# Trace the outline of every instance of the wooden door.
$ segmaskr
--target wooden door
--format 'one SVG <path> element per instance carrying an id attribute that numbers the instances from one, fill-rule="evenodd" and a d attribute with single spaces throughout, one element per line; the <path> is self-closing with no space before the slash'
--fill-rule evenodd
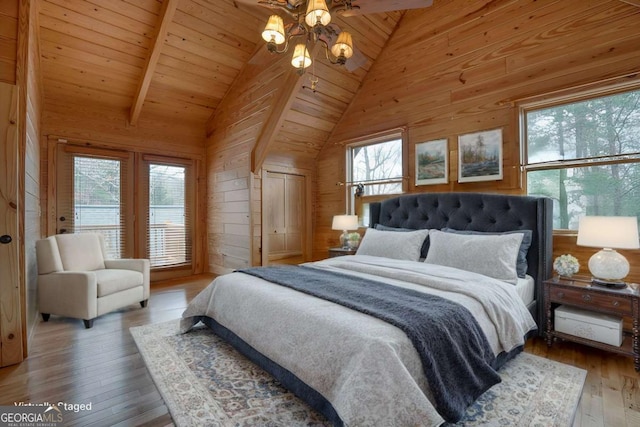
<path id="1" fill-rule="evenodd" d="M 0 82 L 0 347 L 0 366 L 6 366 L 21 362 L 23 358 L 23 342 L 20 277 L 19 238 L 20 240 L 18 210 L 19 165 L 18 134 L 18 87 Z"/>
<path id="2" fill-rule="evenodd" d="M 303 236 L 305 212 L 305 177 L 299 175 L 275 172 L 265 172 L 263 182 L 263 265 L 277 261 L 282 262 L 287 259 L 293 259 L 302 260 L 303 250 Z"/>

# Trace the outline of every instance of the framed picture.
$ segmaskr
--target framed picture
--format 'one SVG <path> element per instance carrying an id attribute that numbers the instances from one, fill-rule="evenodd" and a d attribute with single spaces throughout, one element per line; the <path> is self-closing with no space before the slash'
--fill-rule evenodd
<path id="1" fill-rule="evenodd" d="M 459 183 L 495 180 L 503 179 L 502 151 L 502 129 L 491 130 L 461 135 L 458 138 L 458 154 L 459 158 L 458 179 Z"/>
<path id="2" fill-rule="evenodd" d="M 440 139 L 416 144 L 416 185 L 444 184 L 448 182 L 448 172 L 447 139 Z"/>

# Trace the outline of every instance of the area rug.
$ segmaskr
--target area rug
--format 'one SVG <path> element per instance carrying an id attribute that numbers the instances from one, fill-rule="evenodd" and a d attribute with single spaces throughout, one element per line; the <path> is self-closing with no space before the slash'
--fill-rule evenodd
<path id="1" fill-rule="evenodd" d="M 179 320 L 131 328 L 131 332 L 155 383 L 161 394 L 177 426 L 319 426 L 330 425 L 323 417 L 281 386 L 275 379 L 236 351 L 204 326 L 199 326 L 187 334 L 178 334 Z M 459 426 L 571 426 L 587 374 L 584 370 L 522 352 L 499 371 L 503 381 L 482 395 L 467 411 Z"/>

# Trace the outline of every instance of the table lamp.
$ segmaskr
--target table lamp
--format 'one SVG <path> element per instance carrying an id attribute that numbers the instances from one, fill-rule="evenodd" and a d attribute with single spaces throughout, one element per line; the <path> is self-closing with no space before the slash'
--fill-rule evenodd
<path id="1" fill-rule="evenodd" d="M 349 249 L 348 242 L 348 230 L 354 230 L 358 229 L 358 215 L 333 215 L 332 228 L 334 230 L 342 230 L 343 233 L 340 238 L 341 245 L 343 249 Z"/>
<path id="2" fill-rule="evenodd" d="M 637 221 L 637 217 L 605 216 L 586 216 L 580 218 L 578 230 L 577 245 L 591 247 L 603 248 L 589 259 L 588 266 L 593 278 L 594 284 L 617 288 L 623 288 L 627 285 L 622 281 L 629 273 L 629 263 L 624 256 L 615 251 L 615 249 L 640 249 Z"/>

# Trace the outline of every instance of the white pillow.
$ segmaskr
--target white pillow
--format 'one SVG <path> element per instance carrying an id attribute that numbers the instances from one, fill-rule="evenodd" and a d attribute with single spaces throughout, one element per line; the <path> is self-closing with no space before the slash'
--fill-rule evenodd
<path id="1" fill-rule="evenodd" d="M 523 235 L 522 233 L 495 235 L 468 235 L 448 233 L 432 229 L 429 235 L 430 241 L 430 247 L 425 262 L 435 264 L 452 267 L 481 274 L 507 282 L 515 284 L 517 280 L 516 262 Z"/>
<path id="2" fill-rule="evenodd" d="M 429 233 L 428 229 L 404 232 L 386 231 L 377 230 L 373 228 L 368 228 L 357 250 L 356 255 L 369 255 L 404 260 L 419 261 L 423 242 L 427 237 Z"/>

